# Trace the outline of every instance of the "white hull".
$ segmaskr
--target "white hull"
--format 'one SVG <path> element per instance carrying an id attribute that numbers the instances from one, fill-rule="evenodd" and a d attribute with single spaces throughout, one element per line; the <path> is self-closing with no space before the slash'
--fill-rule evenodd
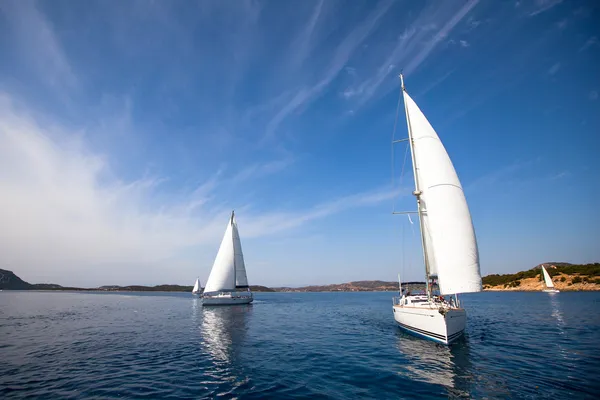
<path id="1" fill-rule="evenodd" d="M 550 293 L 558 293 L 561 292 L 557 289 L 544 289 L 543 292 Z"/>
<path id="2" fill-rule="evenodd" d="M 215 295 L 205 296 L 201 296 L 203 305 L 228 305 L 249 304 L 253 302 L 253 297 L 251 293 L 238 294 L 236 293 L 221 293 Z"/>
<path id="3" fill-rule="evenodd" d="M 395 304 L 393 307 L 394 317 L 400 328 L 405 330 L 414 335 L 447 345 L 458 339 L 463 335 L 466 324 L 466 313 L 464 309 L 455 307 L 443 306 L 439 303 L 424 302 L 417 305 L 409 305 Z M 445 313 L 439 312 L 442 307 Z"/>

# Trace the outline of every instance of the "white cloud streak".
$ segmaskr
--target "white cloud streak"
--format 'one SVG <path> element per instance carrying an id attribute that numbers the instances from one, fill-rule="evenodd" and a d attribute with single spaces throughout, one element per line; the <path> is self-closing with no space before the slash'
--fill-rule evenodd
<path id="1" fill-rule="evenodd" d="M 600 42 L 596 36 L 593 36 L 589 38 L 588 39 L 584 44 L 584 45 L 577 51 L 582 52 L 593 46 L 597 46 L 600 45 Z"/>
<path id="2" fill-rule="evenodd" d="M 477 5 L 479 0 L 470 0 L 459 9 L 453 11 L 449 18 L 445 10 L 434 12 L 433 17 L 431 8 L 426 8 L 404 32 L 398 39 L 396 47 L 390 52 L 388 57 L 382 62 L 376 72 L 362 82 L 355 88 L 347 89 L 348 97 L 357 96 L 360 104 L 365 103 L 378 92 L 381 85 L 394 69 L 389 69 L 390 65 L 396 65 L 403 68 L 406 75 L 414 71 L 425 61 L 435 48 L 473 8 Z M 390 89 L 386 89 L 381 93 L 388 93 Z M 442 27 L 436 30 L 438 26 Z"/>
<path id="3" fill-rule="evenodd" d="M 478 192 L 483 192 L 484 190 L 488 190 L 493 186 L 498 185 L 507 179 L 515 175 L 516 173 L 532 166 L 540 160 L 538 159 L 534 159 L 532 160 L 515 162 L 511 164 L 492 171 L 468 183 L 465 188 L 465 191 L 469 193 Z"/>
<path id="4" fill-rule="evenodd" d="M 378 21 L 382 18 L 389 8 L 393 5 L 393 1 L 385 0 L 379 4 L 377 8 L 372 12 L 362 24 L 348 35 L 337 48 L 334 53 L 331 62 L 320 80 L 314 85 L 306 86 L 298 90 L 297 94 L 280 109 L 269 122 L 266 129 L 266 139 L 270 139 L 273 135 L 279 126 L 288 116 L 301 107 L 315 100 L 344 67 L 357 47 L 362 44 L 376 26 Z"/>
<path id="5" fill-rule="evenodd" d="M 556 63 L 550 67 L 548 71 L 547 70 L 548 75 L 552 76 L 556 74 L 560 69 L 561 65 L 558 61 L 557 63 Z"/>
<path id="6" fill-rule="evenodd" d="M 536 0 L 535 3 L 536 9 L 529 14 L 530 16 L 534 16 L 549 10 L 554 7 L 562 3 L 562 0 Z"/>
<path id="7" fill-rule="evenodd" d="M 0 2 L 0 12 L 4 14 L 11 27 L 14 39 L 22 55 L 35 70 L 44 83 L 54 88 L 66 87 L 73 88 L 77 83 L 77 79 L 65 53 L 56 36 L 50 23 L 42 13 L 36 7 L 34 2 L 26 0 L 10 0 Z"/>
<path id="8" fill-rule="evenodd" d="M 155 176 L 127 182 L 116 177 L 106 158 L 89 150 L 82 137 L 55 123 L 39 123 L 40 118 L 16 104 L 10 96 L 0 93 L 0 268 L 23 272 L 25 277 L 32 276 L 65 284 L 81 284 L 92 279 L 97 284 L 119 281 L 124 276 L 148 276 L 148 267 L 153 265 L 155 281 L 163 282 L 174 262 L 190 249 L 203 252 L 205 259 L 211 258 L 220 239 L 231 207 L 240 206 L 247 211 L 240 215 L 244 228 L 244 237 L 262 237 L 301 226 L 307 223 L 352 208 L 373 205 L 390 198 L 391 192 L 379 190 L 348 196 L 310 208 L 293 212 L 277 211 L 255 212 L 250 205 L 234 205 L 219 196 L 219 188 L 224 180 L 220 171 L 188 195 L 166 198 L 158 196 L 164 179 Z M 280 162 L 255 165 L 233 179 L 249 180 L 258 174 L 272 173 L 284 167 Z M 186 259 L 187 264 L 194 264 L 196 259 Z"/>

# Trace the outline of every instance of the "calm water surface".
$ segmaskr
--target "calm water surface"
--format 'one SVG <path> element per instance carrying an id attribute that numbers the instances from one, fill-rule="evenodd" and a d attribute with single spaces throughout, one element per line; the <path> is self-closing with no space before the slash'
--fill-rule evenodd
<path id="1" fill-rule="evenodd" d="M 0 398 L 248 398 L 449 398 L 597 398 L 600 393 L 600 293 L 484 293 L 461 296 L 469 316 L 466 338 L 449 348 L 406 335 L 395 326 L 391 308 L 392 293 L 258 293 L 254 305 L 205 308 L 188 294 L 108 294 L 4 291 L 0 293 Z"/>

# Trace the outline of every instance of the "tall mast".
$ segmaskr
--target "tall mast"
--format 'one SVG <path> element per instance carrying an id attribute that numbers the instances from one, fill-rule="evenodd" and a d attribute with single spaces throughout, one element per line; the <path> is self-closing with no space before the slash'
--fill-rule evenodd
<path id="1" fill-rule="evenodd" d="M 406 99 L 404 99 L 405 112 L 406 116 L 411 154 L 415 186 L 415 190 L 412 194 L 416 197 L 417 205 L 417 214 L 418 214 L 421 238 L 426 277 L 426 288 L 427 296 L 431 297 L 431 290 L 429 280 L 430 275 L 429 270 L 429 261 L 427 256 L 425 236 L 422 214 L 422 206 L 420 197 L 422 193 L 419 186 L 418 173 L 414 148 L 415 144 L 414 142 L 408 109 Z M 404 84 L 403 74 L 401 72 L 400 76 L 402 93 L 406 92 Z"/>
<path id="2" fill-rule="evenodd" d="M 234 214 L 234 210 L 232 210 L 231 218 L 230 219 L 231 230 L 232 236 L 231 234 L 233 249 L 233 258 L 234 278 L 234 290 L 238 289 L 237 288 L 237 271 L 236 267 L 235 246 L 235 241 L 233 231 Z"/>

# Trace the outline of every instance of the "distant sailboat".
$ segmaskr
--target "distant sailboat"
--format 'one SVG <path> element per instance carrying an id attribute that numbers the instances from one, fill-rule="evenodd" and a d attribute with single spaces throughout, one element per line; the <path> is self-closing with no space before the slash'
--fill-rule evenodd
<path id="1" fill-rule="evenodd" d="M 445 344 L 449 344 L 463 335 L 466 324 L 466 312 L 462 307 L 457 297 L 458 293 L 478 292 L 482 289 L 477 242 L 469 210 L 462 187 L 449 156 L 437 134 L 417 105 L 405 90 L 403 76 L 400 75 L 408 129 L 408 138 L 393 142 L 409 141 L 411 151 L 415 188 L 413 193 L 416 197 L 421 236 L 421 242 L 424 258 L 426 281 L 426 293 L 422 295 L 413 295 L 400 293 L 400 297 L 395 297 L 393 303 L 394 318 L 400 327 L 412 334 Z M 435 296 L 431 289 L 437 278 L 440 296 Z"/>
<path id="2" fill-rule="evenodd" d="M 232 212 L 221 244 L 202 295 L 203 305 L 218 305 L 247 304 L 253 302 L 253 296 L 249 288 L 245 266 L 237 224 L 235 219 L 234 212 Z"/>
<path id="3" fill-rule="evenodd" d="M 556 293 L 560 292 L 559 290 L 554 288 L 553 282 L 550 276 L 544 266 L 543 264 L 541 267 L 543 274 L 546 289 L 543 289 L 543 292 L 552 293 Z"/>
<path id="4" fill-rule="evenodd" d="M 192 292 L 193 295 L 199 294 L 200 290 L 201 290 L 201 286 L 199 278 L 197 278 L 194 286 Z"/>

